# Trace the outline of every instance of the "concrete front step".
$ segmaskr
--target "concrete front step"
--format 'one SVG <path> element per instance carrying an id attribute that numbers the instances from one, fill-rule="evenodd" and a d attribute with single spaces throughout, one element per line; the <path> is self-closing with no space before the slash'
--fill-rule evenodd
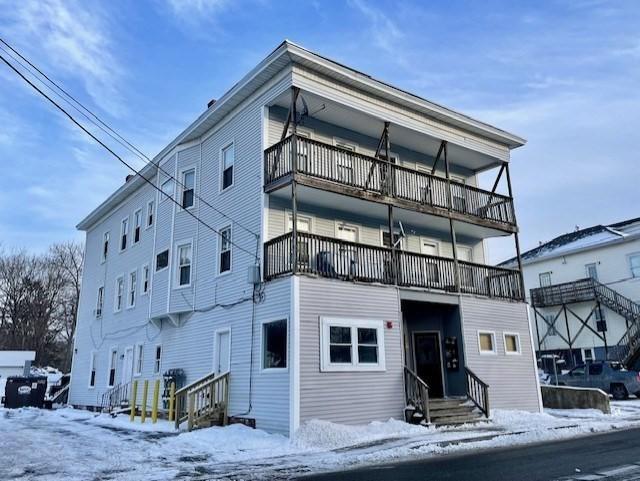
<path id="1" fill-rule="evenodd" d="M 453 416 L 444 418 L 432 419 L 431 421 L 433 425 L 438 426 L 442 426 L 457 425 L 471 423 L 483 422 L 487 420 L 482 415 L 477 413 L 473 413 L 473 414 L 461 416 Z"/>
<path id="2" fill-rule="evenodd" d="M 475 412 L 473 406 L 462 406 L 458 407 L 444 410 L 430 410 L 430 415 L 432 419 L 439 418 L 443 418 L 455 416 L 467 415 L 471 414 Z"/>

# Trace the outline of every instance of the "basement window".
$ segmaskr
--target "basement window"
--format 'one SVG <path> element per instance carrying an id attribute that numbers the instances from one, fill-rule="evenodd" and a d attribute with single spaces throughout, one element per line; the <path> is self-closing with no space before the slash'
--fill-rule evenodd
<path id="1" fill-rule="evenodd" d="M 321 318 L 321 371 L 364 371 L 368 370 L 385 371 L 384 336 L 383 321 L 373 320 L 345 319 Z"/>

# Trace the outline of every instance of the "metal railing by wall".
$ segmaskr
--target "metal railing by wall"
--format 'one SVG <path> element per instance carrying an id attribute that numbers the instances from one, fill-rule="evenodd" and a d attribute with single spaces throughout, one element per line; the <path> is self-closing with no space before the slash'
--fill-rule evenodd
<path id="1" fill-rule="evenodd" d="M 357 243 L 302 232 L 298 232 L 298 238 L 296 272 L 350 281 L 371 282 L 404 286 L 436 289 L 451 292 L 457 292 L 456 279 L 456 268 L 454 259 L 416 253 Z M 460 292 L 498 298 L 522 300 L 523 296 L 518 271 L 468 262 L 458 261 Z M 287 233 L 264 243 L 265 276 L 267 280 L 294 272 L 293 246 L 292 233 Z"/>
<path id="2" fill-rule="evenodd" d="M 489 385 L 480 379 L 475 373 L 465 366 L 466 381 L 467 391 L 467 395 L 477 408 L 488 418 L 490 415 L 489 390 Z"/>
<path id="3" fill-rule="evenodd" d="M 442 209 L 514 227 L 516 224 L 512 198 L 487 191 L 425 172 L 408 168 L 373 157 L 357 153 L 343 148 L 306 138 L 290 136 L 265 150 L 264 175 L 266 187 L 290 175 L 296 169 L 298 173 L 376 194 L 401 200 Z M 294 150 L 296 162 L 294 166 Z"/>

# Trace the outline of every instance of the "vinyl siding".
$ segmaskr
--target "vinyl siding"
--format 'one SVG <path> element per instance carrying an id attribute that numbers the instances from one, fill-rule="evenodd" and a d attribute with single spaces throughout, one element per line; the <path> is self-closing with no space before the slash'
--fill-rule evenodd
<path id="1" fill-rule="evenodd" d="M 367 286 L 329 280 L 300 277 L 300 423 L 313 419 L 319 419 L 348 424 L 361 424 L 376 420 L 403 419 L 404 398 L 401 332 L 398 298 L 396 288 Z M 393 325 L 392 329 L 384 328 L 385 356 L 386 371 L 380 372 L 320 372 L 320 320 L 322 316 L 391 321 Z"/>
<path id="2" fill-rule="evenodd" d="M 510 409 L 518 409 L 530 411 L 539 411 L 539 393 L 537 387 L 537 371 L 534 366 L 534 357 L 527 315 L 527 305 L 523 303 L 491 300 L 461 295 L 461 305 L 464 339 L 464 349 L 467 366 L 485 382 L 489 384 L 490 402 L 491 408 Z M 478 330 L 494 332 L 497 352 L 495 355 L 479 353 Z M 503 336 L 504 332 L 519 333 L 522 355 L 506 355 Z"/>

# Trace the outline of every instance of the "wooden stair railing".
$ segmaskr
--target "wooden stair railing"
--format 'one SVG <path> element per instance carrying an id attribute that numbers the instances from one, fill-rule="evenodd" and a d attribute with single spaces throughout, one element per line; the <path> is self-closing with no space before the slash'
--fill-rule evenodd
<path id="1" fill-rule="evenodd" d="M 480 379 L 475 373 L 465 366 L 467 392 L 467 396 L 475 405 L 487 418 L 490 416 L 489 395 L 489 385 Z"/>
<path id="2" fill-rule="evenodd" d="M 187 421 L 188 429 L 190 431 L 197 427 L 205 421 L 209 421 L 214 417 L 219 416 L 221 425 L 226 425 L 227 421 L 229 390 L 229 372 L 219 374 L 211 373 L 176 391 L 175 396 L 175 428 L 178 429 L 183 422 Z"/>
<path id="3" fill-rule="evenodd" d="M 424 421 L 428 424 L 431 422 L 429 408 L 429 388 L 427 384 L 419 378 L 416 373 L 406 366 L 404 366 L 405 386 L 405 396 L 407 405 L 412 406 L 417 412 L 423 416 Z"/>

